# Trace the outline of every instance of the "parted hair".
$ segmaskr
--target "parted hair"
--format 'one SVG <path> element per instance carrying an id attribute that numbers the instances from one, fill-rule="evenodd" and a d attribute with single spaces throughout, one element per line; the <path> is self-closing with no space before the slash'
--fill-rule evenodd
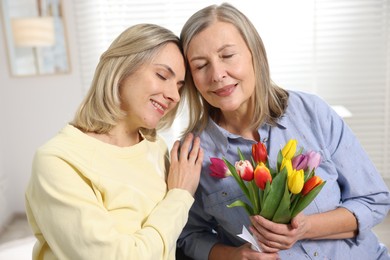
<path id="1" fill-rule="evenodd" d="M 123 80 L 134 73 L 144 65 L 152 61 L 161 48 L 169 43 L 175 43 L 181 52 L 182 50 L 178 36 L 169 30 L 160 26 L 153 24 L 138 24 L 128 28 L 118 36 L 101 56 L 95 71 L 91 86 L 89 90 L 77 111 L 71 124 L 85 132 L 104 133 L 108 133 L 126 114 L 120 107 L 120 97 L 119 88 Z M 169 127 L 172 123 L 176 115 L 179 106 L 178 105 L 163 117 L 158 124 L 157 129 Z M 156 129 L 140 129 L 144 136 L 150 139 L 154 139 L 156 135 Z"/>
<path id="2" fill-rule="evenodd" d="M 180 34 L 180 39 L 182 43 L 184 55 L 188 63 L 187 51 L 192 38 L 217 21 L 229 23 L 235 26 L 238 30 L 250 51 L 252 56 L 252 63 L 254 68 L 255 78 L 255 88 L 253 96 L 255 106 L 253 119 L 251 123 L 251 127 L 258 127 L 265 122 L 274 126 L 278 118 L 282 116 L 287 106 L 288 96 L 288 92 L 275 84 L 270 77 L 269 66 L 265 49 L 263 42 L 255 27 L 245 15 L 232 5 L 227 3 L 223 3 L 220 5 L 211 5 L 200 10 L 193 14 L 187 21 L 183 27 Z M 210 117 L 216 121 L 220 117 L 221 113 L 220 109 L 211 106 L 201 95 L 197 90 L 193 81 L 189 66 L 187 63 L 186 83 L 186 88 L 183 93 L 183 96 L 186 100 L 190 109 L 188 126 L 184 133 L 195 131 L 202 131 L 206 126 Z"/>

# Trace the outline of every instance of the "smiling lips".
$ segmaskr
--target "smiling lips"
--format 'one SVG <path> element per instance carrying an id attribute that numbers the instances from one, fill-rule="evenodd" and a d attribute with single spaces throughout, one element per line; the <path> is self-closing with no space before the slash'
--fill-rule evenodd
<path id="1" fill-rule="evenodd" d="M 164 115 L 165 110 L 169 107 L 167 106 L 162 104 L 157 102 L 158 101 L 151 100 L 152 105 L 153 105 L 158 112 L 162 115 Z"/>
<path id="2" fill-rule="evenodd" d="M 230 84 L 232 85 L 228 85 L 222 88 L 218 89 L 215 91 L 212 92 L 214 93 L 218 96 L 223 97 L 229 96 L 234 90 L 237 85 L 238 84 Z"/>

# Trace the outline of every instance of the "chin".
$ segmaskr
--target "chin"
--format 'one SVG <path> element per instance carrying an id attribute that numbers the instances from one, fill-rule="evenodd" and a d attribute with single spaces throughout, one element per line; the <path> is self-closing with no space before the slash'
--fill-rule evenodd
<path id="1" fill-rule="evenodd" d="M 143 128 L 148 129 L 155 129 L 158 125 L 158 123 L 159 121 L 155 122 L 146 122 L 144 126 L 143 127 Z"/>

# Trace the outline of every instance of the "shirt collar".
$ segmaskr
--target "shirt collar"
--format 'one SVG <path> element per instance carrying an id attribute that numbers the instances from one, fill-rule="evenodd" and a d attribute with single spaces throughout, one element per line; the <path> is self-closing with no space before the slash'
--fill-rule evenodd
<path id="1" fill-rule="evenodd" d="M 209 117 L 208 123 L 205 130 L 208 132 L 215 145 L 221 147 L 219 148 L 223 150 L 220 152 L 226 153 L 228 149 L 229 145 L 229 140 L 244 140 L 244 138 L 238 135 L 229 132 L 217 124 Z M 273 128 L 270 124 L 266 123 L 259 127 L 258 130 L 262 142 L 268 144 L 268 140 L 270 136 L 272 128 Z M 286 119 L 284 115 L 276 122 L 276 128 L 286 129 Z"/>
<path id="2" fill-rule="evenodd" d="M 277 121 L 276 123 L 277 127 L 281 128 L 282 129 L 287 129 L 286 125 L 288 125 L 286 113 L 284 113 Z"/>

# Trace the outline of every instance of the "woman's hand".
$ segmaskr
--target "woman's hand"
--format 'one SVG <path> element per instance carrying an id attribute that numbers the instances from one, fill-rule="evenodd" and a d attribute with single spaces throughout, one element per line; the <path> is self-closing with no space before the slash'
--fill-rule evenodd
<path id="1" fill-rule="evenodd" d="M 280 250 L 291 248 L 298 240 L 305 239 L 349 239 L 357 236 L 358 232 L 358 223 L 356 217 L 347 208 L 340 207 L 330 211 L 305 216 L 302 212 L 291 220 L 291 224 L 278 224 L 268 220 L 260 216 L 252 216 L 251 219 L 252 225 L 250 229 L 253 234 L 257 239 L 260 246 L 264 252 L 276 252 Z"/>
<path id="2" fill-rule="evenodd" d="M 254 236 L 258 241 L 259 245 L 264 252 L 278 252 L 279 250 L 283 250 L 291 248 L 298 240 L 303 239 L 306 233 L 310 228 L 310 223 L 307 216 L 301 213 L 291 220 L 291 224 L 278 224 L 264 218 L 264 217 L 257 215 L 251 217 L 251 221 L 253 226 L 249 227 Z"/>
<path id="3" fill-rule="evenodd" d="M 201 168 L 204 155 L 203 151 L 200 146 L 200 137 L 194 137 L 191 133 L 186 136 L 180 148 L 180 141 L 176 141 L 173 146 L 171 152 L 171 160 L 168 178 L 167 181 L 168 189 L 180 188 L 189 191 L 193 196 L 199 183 Z"/>

